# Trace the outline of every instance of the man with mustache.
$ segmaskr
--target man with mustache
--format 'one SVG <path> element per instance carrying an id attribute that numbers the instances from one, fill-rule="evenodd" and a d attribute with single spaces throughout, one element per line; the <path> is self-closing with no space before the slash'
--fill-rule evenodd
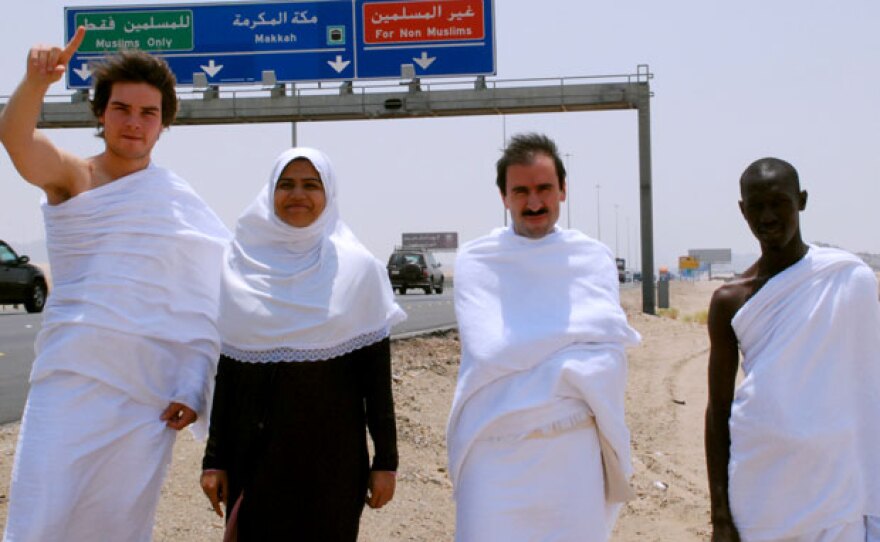
<path id="1" fill-rule="evenodd" d="M 880 431 L 876 431 L 880 407 L 880 307 L 876 275 L 860 259 L 844 251 L 804 244 L 798 216 L 806 208 L 807 192 L 801 190 L 797 170 L 790 164 L 777 158 L 765 158 L 750 164 L 740 178 L 740 210 L 761 248 L 761 256 L 741 277 L 720 287 L 713 295 L 709 311 L 709 394 L 705 441 L 711 501 L 712 541 L 861 542 L 880 540 Z M 736 386 L 740 350 L 742 354 L 743 381 Z"/>
<path id="2" fill-rule="evenodd" d="M 630 442 L 623 411 L 626 371 L 624 347 L 638 343 L 639 335 L 629 326 L 619 302 L 618 279 L 614 257 L 606 246 L 577 231 L 557 228 L 560 203 L 565 200 L 565 170 L 553 140 L 538 134 L 523 134 L 513 137 L 497 164 L 497 186 L 514 224 L 463 245 L 456 261 L 455 305 L 462 345 L 461 366 L 447 432 L 450 474 L 455 486 L 457 542 L 556 540 L 607 542 L 621 503 L 631 496 Z"/>

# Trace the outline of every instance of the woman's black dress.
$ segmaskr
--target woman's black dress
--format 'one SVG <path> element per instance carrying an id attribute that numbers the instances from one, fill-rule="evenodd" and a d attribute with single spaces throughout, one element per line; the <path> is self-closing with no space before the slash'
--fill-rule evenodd
<path id="1" fill-rule="evenodd" d="M 370 470 L 396 471 L 398 462 L 390 367 L 390 347 L 387 339 L 336 358 L 311 362 L 246 363 L 222 356 L 219 362 L 209 436 L 202 468 L 226 470 L 229 482 L 228 506 L 230 511 L 240 494 L 244 493 L 238 517 L 238 536 L 240 541 L 356 541 Z M 366 437 L 367 426 L 376 451 L 370 466 Z"/>

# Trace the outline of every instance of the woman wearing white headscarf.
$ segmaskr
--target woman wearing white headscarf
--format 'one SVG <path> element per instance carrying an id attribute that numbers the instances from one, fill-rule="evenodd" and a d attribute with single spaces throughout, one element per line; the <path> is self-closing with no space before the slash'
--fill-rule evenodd
<path id="1" fill-rule="evenodd" d="M 384 267 L 365 249 L 339 217 L 334 173 L 327 157 L 315 149 L 295 148 L 284 152 L 276 161 L 269 183 L 238 220 L 235 238 L 226 262 L 219 324 L 223 342 L 201 484 L 219 515 L 221 501 L 228 507 L 227 535 L 242 540 L 291 540 L 356 541 L 363 503 L 378 509 L 393 497 L 398 457 L 390 373 L 389 331 L 406 316 L 396 303 Z M 374 457 L 370 466 L 366 440 L 367 426 L 374 445 Z"/>

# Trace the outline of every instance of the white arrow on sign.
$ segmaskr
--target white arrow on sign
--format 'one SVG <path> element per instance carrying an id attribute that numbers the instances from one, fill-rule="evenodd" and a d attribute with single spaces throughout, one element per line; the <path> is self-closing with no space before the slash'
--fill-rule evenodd
<path id="1" fill-rule="evenodd" d="M 206 65 L 199 65 L 205 73 L 210 77 L 214 77 L 223 67 L 223 65 L 216 65 L 214 59 L 209 60 L 207 67 Z"/>
<path id="2" fill-rule="evenodd" d="M 436 59 L 436 57 L 428 57 L 426 51 L 423 51 L 420 58 L 415 58 L 414 56 L 413 61 L 415 62 L 423 69 L 427 69 Z"/>
<path id="3" fill-rule="evenodd" d="M 341 55 L 337 55 L 335 61 L 326 61 L 337 73 L 341 73 L 350 63 L 352 61 L 343 61 Z"/>
<path id="4" fill-rule="evenodd" d="M 89 79 L 92 73 L 87 63 L 83 63 L 80 69 L 74 68 L 73 70 L 81 79 L 85 81 Z"/>

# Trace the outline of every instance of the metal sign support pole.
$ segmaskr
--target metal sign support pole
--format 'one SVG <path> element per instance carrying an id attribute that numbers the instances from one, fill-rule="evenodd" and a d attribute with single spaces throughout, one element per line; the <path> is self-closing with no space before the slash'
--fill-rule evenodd
<path id="1" fill-rule="evenodd" d="M 655 314 L 655 300 L 653 231 L 651 148 L 650 125 L 650 89 L 647 82 L 639 83 L 638 116 L 639 162 L 640 180 L 640 211 L 642 270 L 642 286 L 643 312 L 649 314 Z"/>

